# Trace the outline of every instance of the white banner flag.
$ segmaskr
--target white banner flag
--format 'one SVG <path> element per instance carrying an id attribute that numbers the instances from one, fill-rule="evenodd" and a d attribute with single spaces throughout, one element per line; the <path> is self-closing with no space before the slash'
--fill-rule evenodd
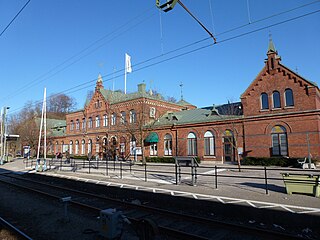
<path id="1" fill-rule="evenodd" d="M 127 73 L 131 73 L 132 72 L 131 61 L 131 56 L 129 56 L 126 52 L 125 57 L 125 65 L 126 71 Z"/>

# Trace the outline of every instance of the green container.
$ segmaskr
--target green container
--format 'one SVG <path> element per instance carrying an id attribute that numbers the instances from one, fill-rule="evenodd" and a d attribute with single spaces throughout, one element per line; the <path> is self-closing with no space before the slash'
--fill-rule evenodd
<path id="1" fill-rule="evenodd" d="M 316 197 L 320 197 L 320 175 L 304 174 L 302 174 L 282 173 L 283 178 L 287 193 L 288 194 L 296 193 L 307 194 L 312 195 Z"/>

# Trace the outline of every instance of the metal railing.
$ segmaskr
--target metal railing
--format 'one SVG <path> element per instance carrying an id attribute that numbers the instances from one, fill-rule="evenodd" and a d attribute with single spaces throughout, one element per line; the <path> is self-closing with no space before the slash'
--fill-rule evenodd
<path id="1" fill-rule="evenodd" d="M 53 158 L 46 161 L 48 170 L 65 171 L 70 171 L 82 173 L 103 175 L 108 176 L 115 176 L 122 179 L 128 176 L 137 178 L 135 180 L 142 180 L 146 182 L 149 180 L 162 181 L 172 184 L 186 184 L 194 186 L 199 185 L 205 185 L 218 190 L 220 186 L 233 184 L 235 185 L 239 184 L 264 189 L 265 194 L 269 194 L 270 190 L 274 189 L 278 186 L 283 186 L 283 180 L 280 173 L 298 173 L 312 175 L 320 175 L 320 170 L 303 169 L 295 168 L 271 167 L 256 167 L 242 166 L 239 170 L 238 166 L 230 165 L 220 165 L 204 166 L 196 164 L 192 165 L 153 163 L 146 163 L 127 161 L 118 161 L 110 158 L 104 159 L 59 159 Z M 24 159 L 26 168 L 34 168 L 37 161 L 36 159 Z M 282 184 L 274 184 L 281 180 Z"/>

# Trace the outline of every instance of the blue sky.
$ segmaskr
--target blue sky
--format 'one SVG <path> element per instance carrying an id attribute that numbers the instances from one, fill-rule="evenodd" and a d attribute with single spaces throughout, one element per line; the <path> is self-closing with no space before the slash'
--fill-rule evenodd
<path id="1" fill-rule="evenodd" d="M 42 100 L 44 87 L 47 87 L 47 95 L 63 92 L 75 98 L 79 109 L 83 106 L 87 92 L 94 89 L 95 80 L 100 72 L 103 76 L 105 89 L 124 89 L 124 57 L 127 52 L 131 57 L 133 72 L 127 75 L 127 92 L 137 91 L 137 84 L 142 82 L 166 96 L 171 96 L 180 99 L 180 83 L 183 82 L 183 96 L 185 100 L 199 107 L 225 103 L 229 101 L 239 101 L 240 96 L 263 67 L 270 33 L 284 65 L 294 70 L 307 79 L 315 82 L 320 85 L 320 69 L 319 65 L 320 53 L 320 1 L 306 0 L 227 0 L 223 1 L 213 0 L 182 0 L 192 13 L 216 36 L 217 44 L 213 44 L 209 36 L 178 3 L 172 11 L 160 13 L 153 0 L 145 1 L 120 0 L 116 1 L 98 0 L 32 0 L 0 38 L 0 79 L 1 83 L 0 106 L 10 106 L 11 113 L 17 113 L 28 100 L 36 101 Z M 0 32 L 1 32 L 28 0 L 0 0 Z M 235 28 L 239 29 L 226 33 L 224 32 Z M 298 19 L 285 22 L 294 18 Z"/>

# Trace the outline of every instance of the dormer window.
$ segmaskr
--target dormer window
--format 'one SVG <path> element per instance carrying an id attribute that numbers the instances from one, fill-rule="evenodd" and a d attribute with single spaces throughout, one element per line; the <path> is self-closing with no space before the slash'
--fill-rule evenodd
<path id="1" fill-rule="evenodd" d="M 273 108 L 281 108 L 280 93 L 278 91 L 274 91 L 272 97 L 273 95 Z"/>

